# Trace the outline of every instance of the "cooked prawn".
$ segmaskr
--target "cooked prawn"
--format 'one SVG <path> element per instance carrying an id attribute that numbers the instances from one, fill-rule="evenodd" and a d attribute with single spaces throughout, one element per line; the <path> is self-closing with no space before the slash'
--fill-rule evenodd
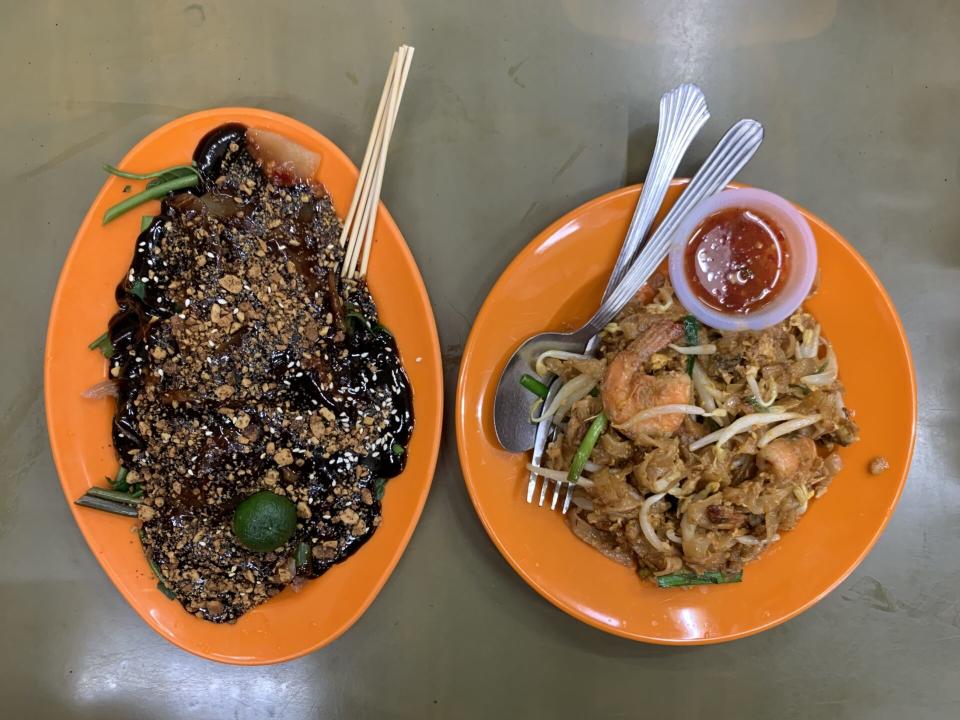
<path id="1" fill-rule="evenodd" d="M 681 336 L 684 330 L 678 322 L 659 319 L 650 324 L 646 331 L 615 356 L 608 366 L 602 384 L 602 398 L 604 407 L 612 423 L 620 432 L 634 439 L 641 435 L 656 436 L 670 436 L 682 425 L 684 414 L 674 413 L 634 420 L 643 411 L 656 406 L 675 404 L 687 404 L 691 402 L 692 383 L 688 375 L 681 373 L 667 373 L 655 376 L 647 375 L 643 370 L 644 363 L 650 356 Z"/>

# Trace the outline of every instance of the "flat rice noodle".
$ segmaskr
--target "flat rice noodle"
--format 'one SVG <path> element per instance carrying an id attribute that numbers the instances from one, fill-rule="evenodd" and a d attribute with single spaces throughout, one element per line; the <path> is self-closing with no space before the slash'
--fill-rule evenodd
<path id="1" fill-rule="evenodd" d="M 599 439 L 599 447 L 610 456 L 619 460 L 626 460 L 632 457 L 634 453 L 634 447 L 629 441 L 617 438 L 613 433 L 606 432 Z"/>
<path id="2" fill-rule="evenodd" d="M 594 484 L 593 496 L 596 504 L 605 512 L 621 514 L 629 513 L 639 508 L 642 503 L 643 499 L 631 485 L 626 482 L 626 477 L 629 469 L 617 470 L 605 467 L 597 471 L 591 478 Z"/>
<path id="3" fill-rule="evenodd" d="M 574 360 L 570 361 L 570 365 L 580 373 L 588 376 L 600 381 L 603 377 L 606 367 L 606 361 L 594 358 L 586 360 Z"/>
<path id="4" fill-rule="evenodd" d="M 581 518 L 578 512 L 569 512 L 569 525 L 574 535 L 610 559 L 627 567 L 635 568 L 635 561 L 630 554 L 618 546 L 610 534 L 597 529 Z"/>

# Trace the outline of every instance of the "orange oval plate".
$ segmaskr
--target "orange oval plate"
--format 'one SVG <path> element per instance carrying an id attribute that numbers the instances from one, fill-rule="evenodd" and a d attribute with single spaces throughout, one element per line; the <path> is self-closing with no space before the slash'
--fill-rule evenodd
<path id="1" fill-rule="evenodd" d="M 442 372 L 437 332 L 428 297 L 415 262 L 397 226 L 383 206 L 379 208 L 368 279 L 385 325 L 393 331 L 414 392 L 416 422 L 405 472 L 388 482 L 383 503 L 383 523 L 371 539 L 354 555 L 296 593 L 288 589 L 230 625 L 218 625 L 197 619 L 160 593 L 129 519 L 75 506 L 72 501 L 116 472 L 117 460 L 111 442 L 112 400 L 84 400 L 80 393 L 105 377 L 106 361 L 86 345 L 102 333 L 115 309 L 114 288 L 130 264 L 142 214 L 158 213 L 159 201 L 144 205 L 105 226 L 100 224 L 105 209 L 127 196 L 121 192 L 126 180 L 110 177 L 104 185 L 82 223 L 62 269 L 50 316 L 45 356 L 45 398 L 51 447 L 63 489 L 80 530 L 110 579 L 136 611 L 159 634 L 188 651 L 215 660 L 239 664 L 265 664 L 292 659 L 327 644 L 348 629 L 370 605 L 396 565 L 416 525 L 430 487 L 438 454 L 442 415 Z M 328 139 L 306 125 L 274 113 L 249 108 L 223 108 L 188 115 L 159 128 L 134 147 L 119 165 L 125 169 L 142 172 L 189 161 L 199 139 L 212 128 L 231 120 L 275 131 L 321 154 L 319 176 L 341 217 L 349 207 L 358 172 L 347 156 Z"/>
<path id="2" fill-rule="evenodd" d="M 859 255 L 824 221 L 803 210 L 817 239 L 822 276 L 819 293 L 808 302 L 836 350 L 848 406 L 855 409 L 862 440 L 841 452 L 846 467 L 798 525 L 759 560 L 745 567 L 743 583 L 662 590 L 603 556 L 573 536 L 559 513 L 525 503 L 528 454 L 510 454 L 501 449 L 494 434 L 492 413 L 496 384 L 505 363 L 520 342 L 538 331 L 578 328 L 595 310 L 637 201 L 638 186 L 609 193 L 571 212 L 541 233 L 510 264 L 490 293 L 476 319 L 461 363 L 457 400 L 457 435 L 462 468 L 470 496 L 484 527 L 504 557 L 530 586 L 560 609 L 597 628 L 635 640 L 665 644 L 706 644 L 744 637 L 779 624 L 810 607 L 843 580 L 866 555 L 890 517 L 903 488 L 913 448 L 917 397 L 909 349 L 898 316 L 880 283 Z M 871 456 L 886 455 L 891 467 L 883 476 L 869 476 L 866 467 Z M 683 183 L 674 183 L 666 204 L 675 201 Z"/>

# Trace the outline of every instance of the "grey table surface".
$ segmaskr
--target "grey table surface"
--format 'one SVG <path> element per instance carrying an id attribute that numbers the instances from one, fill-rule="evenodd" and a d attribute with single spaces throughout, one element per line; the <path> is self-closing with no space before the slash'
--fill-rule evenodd
<path id="1" fill-rule="evenodd" d="M 414 2 L 4 2 L 0 3 L 0 88 L 4 162 L 0 166 L 2 365 L 0 395 L 0 714 L 8 718 L 597 717 L 951 718 L 960 715 L 960 413 L 960 197 L 960 3 L 951 0 L 756 2 L 425 0 Z M 746 114 L 766 124 L 767 142 L 741 178 L 784 194 L 830 220 L 870 262 L 897 304 L 914 350 L 920 401 L 917 448 L 906 491 L 889 527 L 866 561 L 843 585 L 804 615 L 758 636 L 721 646 L 672 649 L 628 642 L 583 626 L 538 598 L 501 559 L 474 515 L 462 484 L 449 411 L 438 471 L 422 520 L 398 568 L 370 610 L 347 634 L 320 652 L 280 666 L 243 668 L 215 664 L 184 653 L 153 633 L 122 600 L 88 551 L 64 503 L 48 448 L 42 397 L 42 342 L 55 281 L 74 233 L 102 178 L 99 164 L 119 158 L 142 136 L 173 117 L 210 106 L 249 105 L 287 113 L 319 129 L 359 160 L 391 49 L 405 40 L 418 48 L 386 176 L 384 198 L 414 251 L 431 295 L 441 335 L 448 397 L 452 397 L 463 342 L 484 296 L 512 256 L 548 222 L 600 193 L 642 179 L 651 151 L 659 94 L 682 80 L 701 84 L 714 115 L 681 169 L 690 172 L 729 123 Z"/>

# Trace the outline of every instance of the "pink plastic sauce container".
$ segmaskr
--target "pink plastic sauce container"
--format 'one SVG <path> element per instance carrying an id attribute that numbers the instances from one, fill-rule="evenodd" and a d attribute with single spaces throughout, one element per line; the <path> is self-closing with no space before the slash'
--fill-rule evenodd
<path id="1" fill-rule="evenodd" d="M 809 293 L 817 271 L 817 249 L 811 228 L 801 213 L 788 201 L 770 192 L 752 188 L 726 190 L 703 201 L 681 222 L 674 234 L 669 255 L 670 278 L 679 301 L 688 311 L 706 325 L 721 330 L 760 330 L 779 323 L 788 317 L 798 308 Z M 782 232 L 782 241 L 790 255 L 786 275 L 776 293 L 766 304 L 746 312 L 717 309 L 703 302 L 695 293 L 686 272 L 687 246 L 695 231 L 711 216 L 731 208 L 752 210 L 770 219 Z"/>

